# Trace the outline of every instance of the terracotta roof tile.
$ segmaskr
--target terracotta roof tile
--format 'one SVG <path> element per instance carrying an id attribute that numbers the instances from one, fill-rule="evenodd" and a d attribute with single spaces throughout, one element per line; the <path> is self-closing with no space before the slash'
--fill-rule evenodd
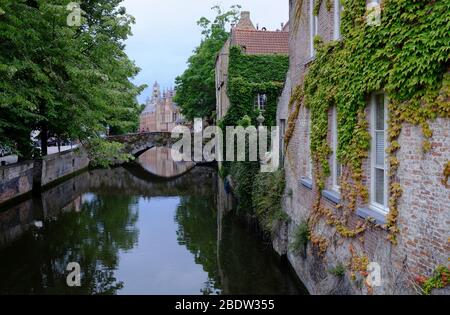
<path id="1" fill-rule="evenodd" d="M 247 54 L 289 54 L 289 33 L 280 31 L 275 32 L 271 31 L 249 30 L 235 29 L 232 31 L 231 44 L 234 45 L 242 46 Z"/>

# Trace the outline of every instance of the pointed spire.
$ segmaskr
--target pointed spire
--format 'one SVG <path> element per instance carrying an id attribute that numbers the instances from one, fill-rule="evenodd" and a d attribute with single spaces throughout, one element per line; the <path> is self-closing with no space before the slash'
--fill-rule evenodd
<path id="1" fill-rule="evenodd" d="M 249 11 L 243 11 L 242 10 L 240 19 L 239 21 L 235 28 L 237 29 L 246 30 L 256 30 L 256 29 L 251 20 Z"/>

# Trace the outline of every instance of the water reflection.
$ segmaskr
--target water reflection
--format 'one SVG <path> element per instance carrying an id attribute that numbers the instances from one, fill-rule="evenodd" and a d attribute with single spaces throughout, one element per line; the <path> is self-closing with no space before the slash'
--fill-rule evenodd
<path id="1" fill-rule="evenodd" d="M 171 153 L 171 149 L 166 147 L 154 147 L 140 155 L 137 162 L 147 171 L 152 174 L 160 177 L 169 178 L 176 177 L 181 175 L 192 169 L 196 165 L 192 162 L 176 162 L 172 160 Z"/>
<path id="2" fill-rule="evenodd" d="M 217 250 L 217 215 L 215 206 L 212 198 L 204 198 L 186 197 L 181 199 L 180 204 L 177 209 L 175 219 L 178 224 L 177 236 L 179 244 L 185 246 L 193 254 L 196 264 L 202 265 L 204 271 L 209 275 L 200 291 L 204 294 L 220 293 L 221 283 L 219 276 Z"/>
<path id="3" fill-rule="evenodd" d="M 18 293 L 33 294 L 65 294 L 69 293 L 82 294 L 114 294 L 123 287 L 123 282 L 116 279 L 114 273 L 119 261 L 119 250 L 131 250 L 138 243 L 138 231 L 135 226 L 138 219 L 138 210 L 136 206 L 136 197 L 111 196 L 105 197 L 88 194 L 79 199 L 82 204 L 80 211 L 73 207 L 70 211 L 61 211 L 56 220 L 50 218 L 46 220 L 41 230 L 34 226 L 17 241 L 1 251 L 0 286 L 0 292 L 10 294 Z M 82 267 L 83 286 L 79 288 L 69 288 L 66 284 L 66 268 L 69 262 L 78 262 Z"/>
<path id="4" fill-rule="evenodd" d="M 87 172 L 69 180 L 43 194 L 41 198 L 25 201 L 0 213 L 0 293 L 52 294 L 295 294 L 304 292 L 294 276 L 273 254 L 264 243 L 231 215 L 225 215 L 217 203 L 221 200 L 217 185 L 220 181 L 214 169 L 198 167 L 191 172 L 172 181 L 154 181 L 123 168 Z M 67 267 L 68 262 L 79 262 L 82 270 L 82 287 L 70 288 L 66 285 Z"/>

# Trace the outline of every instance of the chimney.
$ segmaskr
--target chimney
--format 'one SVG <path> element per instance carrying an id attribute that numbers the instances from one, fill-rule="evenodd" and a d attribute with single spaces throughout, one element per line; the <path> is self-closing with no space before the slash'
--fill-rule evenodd
<path id="1" fill-rule="evenodd" d="M 247 30 L 256 30 L 256 29 L 253 24 L 250 17 L 250 12 L 248 11 L 242 11 L 241 14 L 240 20 L 236 26 L 236 29 Z"/>

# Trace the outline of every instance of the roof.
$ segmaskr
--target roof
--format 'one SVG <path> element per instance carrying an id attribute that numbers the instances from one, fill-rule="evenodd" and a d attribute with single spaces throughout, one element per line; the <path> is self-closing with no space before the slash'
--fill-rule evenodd
<path id="1" fill-rule="evenodd" d="M 289 32 L 277 31 L 249 30 L 238 29 L 236 28 L 232 30 L 231 45 L 237 45 L 243 47 L 246 54 L 289 54 Z"/>
<path id="2" fill-rule="evenodd" d="M 156 110 L 156 104 L 154 103 L 148 103 L 144 109 L 142 113 L 143 114 L 150 113 L 154 113 Z"/>

